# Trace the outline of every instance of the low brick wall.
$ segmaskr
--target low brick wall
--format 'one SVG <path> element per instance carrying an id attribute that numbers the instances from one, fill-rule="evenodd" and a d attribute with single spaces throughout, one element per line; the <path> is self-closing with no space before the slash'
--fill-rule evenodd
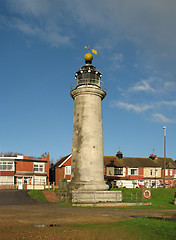
<path id="1" fill-rule="evenodd" d="M 9 184 L 3 184 L 5 185 L 0 185 L 0 190 L 3 189 L 17 189 L 17 186 L 13 184 L 9 185 L 11 184 L 7 185 Z"/>

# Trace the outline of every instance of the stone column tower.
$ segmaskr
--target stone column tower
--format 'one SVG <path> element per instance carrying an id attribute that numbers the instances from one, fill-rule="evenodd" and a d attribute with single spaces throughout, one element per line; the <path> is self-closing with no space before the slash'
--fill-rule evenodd
<path id="1" fill-rule="evenodd" d="M 102 74 L 92 65 L 91 65 L 93 57 L 91 53 L 87 53 L 84 58 L 86 63 L 80 70 L 75 73 L 76 84 L 75 85 L 70 92 L 71 96 L 74 100 L 74 115 L 73 128 L 72 151 L 72 171 L 70 189 L 74 190 L 89 191 L 96 191 L 107 190 L 108 188 L 104 181 L 104 173 L 103 150 L 103 142 L 102 119 L 102 104 L 101 102 L 106 95 L 106 91 L 103 89 L 101 79 Z"/>

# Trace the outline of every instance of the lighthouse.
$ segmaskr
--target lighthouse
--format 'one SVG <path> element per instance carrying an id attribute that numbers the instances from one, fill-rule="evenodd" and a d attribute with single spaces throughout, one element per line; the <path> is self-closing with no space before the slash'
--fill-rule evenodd
<path id="1" fill-rule="evenodd" d="M 70 94 L 74 101 L 74 114 L 73 127 L 72 150 L 72 157 L 71 170 L 72 168 L 71 178 L 70 189 L 74 190 L 83 191 L 103 191 L 108 189 L 108 187 L 104 181 L 104 173 L 103 150 L 103 140 L 102 117 L 102 101 L 106 95 L 106 91 L 102 84 L 101 77 L 102 75 L 92 64 L 93 57 L 91 53 L 87 53 L 84 57 L 85 61 L 85 65 L 81 69 L 75 73 L 75 84 L 72 88 Z"/>

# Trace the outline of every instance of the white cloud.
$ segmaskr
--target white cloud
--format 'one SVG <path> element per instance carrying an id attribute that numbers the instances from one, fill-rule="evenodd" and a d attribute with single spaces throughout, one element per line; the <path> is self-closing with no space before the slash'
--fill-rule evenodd
<path id="1" fill-rule="evenodd" d="M 168 118 L 162 114 L 160 113 L 154 113 L 153 115 L 152 113 L 153 121 L 158 122 L 171 123 L 175 121 L 173 120 Z"/>
<path id="2" fill-rule="evenodd" d="M 175 92 L 176 88 L 176 82 L 171 81 L 173 82 L 169 81 L 164 83 L 164 88 L 163 86 L 164 90 L 171 91 L 173 91 L 174 90 Z"/>
<path id="3" fill-rule="evenodd" d="M 92 26 L 96 29 L 100 28 L 107 31 L 107 33 L 111 33 L 114 37 L 110 37 L 110 41 L 115 40 L 122 38 L 130 39 L 133 41 L 143 45 L 145 48 L 150 49 L 150 52 L 161 50 L 160 53 L 163 57 L 164 51 L 166 54 L 168 49 L 171 51 L 176 51 L 176 32 L 172 30 L 175 29 L 176 16 L 175 14 L 176 4 L 176 0 L 170 0 L 169 3 L 164 0 L 150 0 L 146 1 L 132 0 L 134 1 L 128 0 L 124 1 L 118 0 L 95 0 L 89 0 L 89 4 L 83 0 L 67 1 L 67 6 L 72 15 L 74 12 L 74 18 L 76 18 L 80 25 L 85 26 Z M 110 36 L 108 34 L 104 37 Z"/>
<path id="4" fill-rule="evenodd" d="M 150 86 L 149 82 L 145 80 L 141 80 L 141 81 L 136 83 L 133 87 L 129 88 L 130 93 L 131 91 L 134 92 L 140 91 L 147 92 L 155 92 L 155 89 Z"/>
<path id="5" fill-rule="evenodd" d="M 6 3 L 9 8 L 11 12 L 15 12 L 22 15 L 31 15 L 38 16 L 43 15 L 49 12 L 50 6 L 50 2 L 47 0 L 14 0 L 6 0 Z"/>
<path id="6" fill-rule="evenodd" d="M 37 27 L 36 26 L 34 27 L 28 23 L 26 23 L 23 21 L 22 21 L 19 19 L 14 18 L 13 21 L 13 25 L 11 22 L 11 28 L 17 29 L 18 30 L 28 35 L 35 35 L 39 33 L 40 31 L 41 30 Z"/>
<path id="7" fill-rule="evenodd" d="M 10 0 L 6 0 L 6 6 L 11 14 L 7 16 L 0 16 L 0 28 L 16 30 L 30 37 L 34 37 L 38 38 L 47 43 L 53 46 L 57 47 L 63 44 L 71 44 L 71 40 L 73 36 L 72 35 L 70 30 L 66 31 L 67 27 L 67 21 L 64 21 L 63 16 L 65 16 L 64 11 L 62 9 L 63 5 L 62 2 L 53 0 L 52 2 L 47 0 L 16 0 L 17 1 Z"/>
<path id="8" fill-rule="evenodd" d="M 119 101 L 117 101 L 111 104 L 112 107 L 116 107 L 125 109 L 129 111 L 132 110 L 138 113 L 147 111 L 147 110 L 152 108 L 152 106 L 151 105 L 143 104 L 145 105 L 139 104 L 130 104 L 125 102 Z"/>
<path id="9" fill-rule="evenodd" d="M 117 54 L 113 54 L 112 59 L 114 61 L 121 62 L 119 63 L 123 62 L 123 59 L 124 57 L 122 53 L 115 53 Z"/>
<path id="10" fill-rule="evenodd" d="M 49 20 L 45 15 L 45 18 L 38 18 L 32 17 L 28 18 L 19 17 L 15 16 L 9 17 L 0 16 L 0 28 L 5 28 L 3 29 L 9 28 L 15 30 L 17 30 L 22 33 L 28 36 L 40 38 L 43 41 L 48 43 L 52 46 L 57 47 L 61 45 L 62 44 L 70 44 L 72 36 L 70 34 L 63 32 L 59 26 L 57 26 L 55 22 Z M 32 8 L 32 2 L 30 4 L 28 1 L 24 1 L 24 2 L 25 3 L 20 6 L 17 4 L 22 3 L 23 3 L 23 1 L 19 0 L 16 2 L 13 1 L 15 7 L 14 8 L 12 3 L 12 9 L 20 12 L 21 10 L 27 9 L 28 3 L 31 7 L 28 10 L 29 17 L 31 12 L 33 13 L 36 8 L 36 16 L 37 14 L 37 10 L 39 7 L 38 5 L 34 4 L 34 8 Z M 22 11 L 21 16 L 26 11 Z M 11 3 L 11 1 L 8 2 Z"/>
<path id="11" fill-rule="evenodd" d="M 159 94 L 161 95 L 162 94 L 166 95 L 173 91 L 176 91 L 176 82 L 172 81 L 168 81 L 164 78 L 168 78 L 166 77 L 168 76 L 164 77 L 165 76 L 159 77 L 159 74 L 152 74 L 155 76 L 150 76 L 146 79 L 142 79 L 134 84 L 133 86 L 128 89 L 128 92 L 132 93 L 135 92 L 143 92 Z"/>
<path id="12" fill-rule="evenodd" d="M 124 55 L 121 53 L 115 53 L 117 54 L 113 54 L 111 58 L 112 64 L 111 62 L 111 67 L 109 67 L 113 70 L 115 70 L 120 69 L 124 67 L 123 65 Z"/>
<path id="13" fill-rule="evenodd" d="M 115 43 L 120 39 L 128 39 L 139 44 L 151 52 L 160 50 L 160 54 L 163 56 L 168 52 L 168 48 L 172 52 L 176 53 L 176 32 L 172 30 L 175 29 L 176 15 L 175 16 L 176 0 L 170 0 L 169 3 L 164 0 L 147 0 L 149 1 L 129 0 L 124 1 L 118 0 L 89 0 L 89 3 L 85 0 L 72 0 L 74 1 L 66 0 L 64 1 L 58 0 L 5 0 L 6 5 L 11 12 L 18 14 L 19 17 L 23 16 L 25 22 L 29 18 L 36 17 L 35 21 L 44 21 L 49 24 L 59 25 L 60 26 L 68 21 L 68 25 L 72 26 L 72 22 L 75 22 L 78 28 L 90 29 L 94 31 L 104 31 L 103 39 L 109 39 L 109 45 L 113 40 Z"/>
<path id="14" fill-rule="evenodd" d="M 162 101 L 161 103 L 165 105 L 172 106 L 176 106 L 176 100 L 172 100 L 174 101 Z"/>

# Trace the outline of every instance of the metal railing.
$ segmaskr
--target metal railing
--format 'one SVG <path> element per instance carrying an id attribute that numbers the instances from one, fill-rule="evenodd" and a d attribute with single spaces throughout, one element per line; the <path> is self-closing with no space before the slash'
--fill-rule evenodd
<path id="1" fill-rule="evenodd" d="M 91 79 L 85 79 L 79 80 L 75 79 L 72 83 L 70 88 L 70 92 L 71 91 L 75 89 L 79 86 L 84 85 L 88 87 L 93 85 L 98 87 L 102 89 L 102 90 L 106 92 L 106 87 L 103 81 L 101 80 L 93 79 L 89 80 Z"/>
<path id="2" fill-rule="evenodd" d="M 55 191 L 57 198 L 58 196 L 59 201 L 61 204 L 64 203 L 71 203 L 72 201 L 72 192 L 67 190 L 68 191 Z"/>
<path id="3" fill-rule="evenodd" d="M 112 201 L 118 203 L 118 202 L 125 203 L 134 203 L 138 204 L 143 203 L 147 203 L 151 201 L 151 198 L 147 199 L 144 198 L 142 192 L 131 192 L 131 191 L 127 193 L 125 192 L 122 193 L 122 199 L 119 198 L 120 194 L 119 196 L 118 191 L 116 191 L 112 192 L 116 195 L 116 201 Z M 72 191 L 67 190 L 65 191 L 55 191 L 56 194 L 58 198 L 60 203 L 75 203 L 79 201 L 77 201 L 77 197 L 78 197 L 80 201 L 79 193 L 81 196 L 82 192 L 78 192 L 77 194 L 78 195 L 73 197 L 73 195 Z M 92 195 L 90 198 L 87 194 L 86 199 L 87 200 L 83 199 L 84 200 L 83 202 L 90 202 L 90 199 L 92 203 Z M 93 197 L 95 198 L 93 199 L 95 203 L 99 201 L 96 200 L 100 200 L 98 196 L 98 195 Z M 101 201 L 99 202 L 103 201 L 102 195 L 101 197 Z M 107 198 L 106 201 L 107 203 Z"/>
<path id="4" fill-rule="evenodd" d="M 129 192 L 123 192 L 122 195 L 122 202 L 125 203 L 137 203 L 135 204 L 140 203 L 144 203 L 145 201 L 145 203 L 150 201 L 150 197 L 149 199 L 145 199 L 143 196 L 143 193 L 141 192 L 135 192 L 131 191 Z"/>

